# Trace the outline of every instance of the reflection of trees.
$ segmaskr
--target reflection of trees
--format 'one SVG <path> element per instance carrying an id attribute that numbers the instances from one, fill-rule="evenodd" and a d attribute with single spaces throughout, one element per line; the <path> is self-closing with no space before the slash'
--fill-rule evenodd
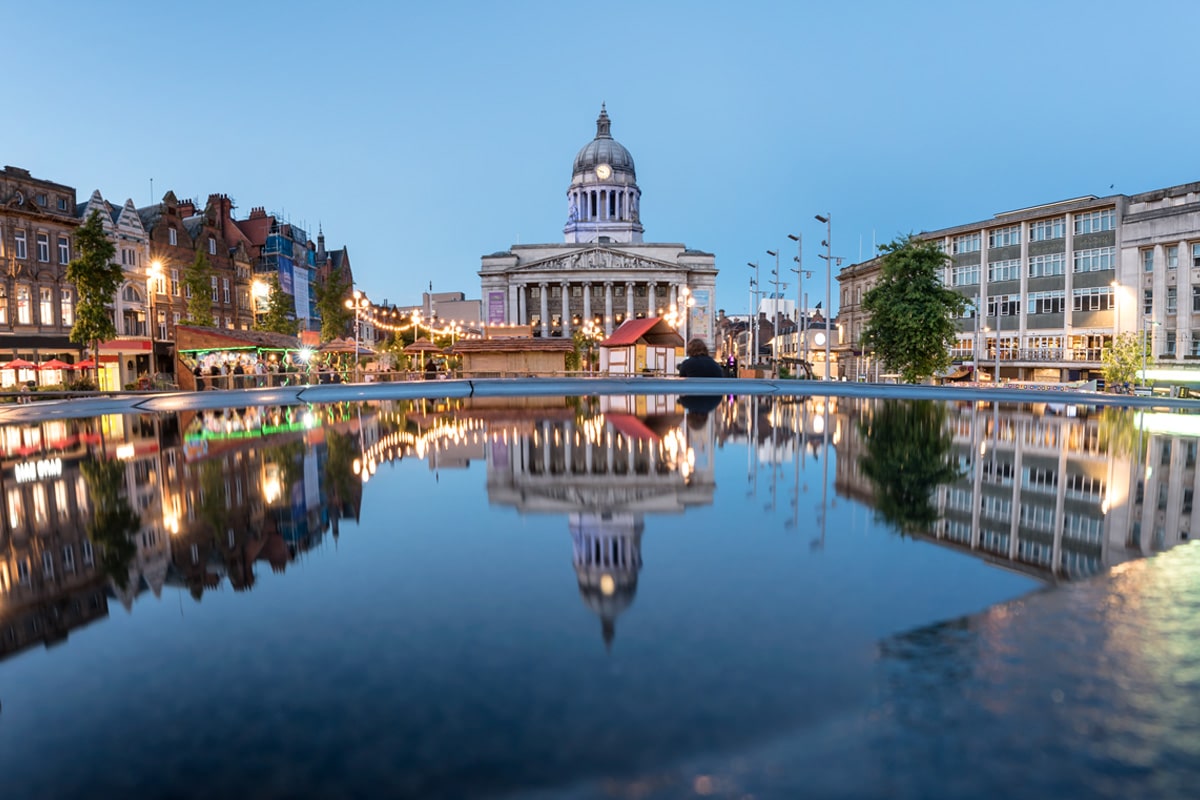
<path id="1" fill-rule="evenodd" d="M 1108 451 L 1111 458 L 1136 454 L 1137 460 L 1142 461 L 1142 452 L 1138 451 L 1139 439 L 1139 432 L 1135 422 L 1135 413 L 1128 409 L 1109 406 L 1101 410 L 1098 429 L 1099 441 L 1101 448 Z"/>
<path id="2" fill-rule="evenodd" d="M 326 434 L 326 461 L 324 467 L 325 478 L 330 504 L 341 511 L 346 503 L 352 501 L 354 494 L 354 485 L 358 480 L 353 471 L 353 465 L 357 452 L 357 443 L 351 435 L 329 430 Z"/>
<path id="3" fill-rule="evenodd" d="M 946 410 L 943 405 L 930 401 L 907 401 L 885 400 L 859 429 L 864 441 L 864 454 L 860 459 L 861 469 L 873 486 L 876 513 L 903 532 L 925 531 L 930 528 L 938 516 L 932 500 L 933 493 L 938 486 L 959 479 L 961 474 L 951 457 L 952 435 L 946 425 Z"/>
<path id="4" fill-rule="evenodd" d="M 121 462 L 93 459 L 81 463 L 81 470 L 88 488 L 93 511 L 87 526 L 87 537 L 100 549 L 100 563 L 103 573 L 112 579 L 121 591 L 128 587 L 129 568 L 136 554 L 136 544 L 133 537 L 140 527 L 140 520 L 123 493 L 125 465 Z"/>
<path id="5" fill-rule="evenodd" d="M 200 469 L 200 482 L 201 494 L 196 511 L 199 519 L 208 524 L 211 534 L 217 538 L 228 526 L 230 512 L 226 490 L 224 464 L 217 460 L 202 462 Z"/>

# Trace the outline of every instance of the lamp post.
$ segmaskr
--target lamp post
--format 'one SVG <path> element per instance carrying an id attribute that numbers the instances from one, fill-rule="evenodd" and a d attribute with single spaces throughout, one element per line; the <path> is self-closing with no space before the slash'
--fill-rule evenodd
<path id="1" fill-rule="evenodd" d="M 752 332 L 752 337 L 751 368 L 756 368 L 759 355 L 759 337 L 758 314 L 757 303 L 752 299 L 751 313 L 752 317 L 751 323 L 753 327 Z M 755 277 L 752 284 L 753 288 L 752 297 L 756 298 L 760 295 L 761 289 L 759 278 L 759 264 L 756 262 L 747 262 L 747 265 L 755 270 Z"/>
<path id="2" fill-rule="evenodd" d="M 1155 320 L 1143 320 L 1142 333 L 1142 360 L 1141 383 L 1142 387 L 1146 388 L 1147 354 L 1147 331 L 1152 326 L 1157 326 L 1161 324 Z M 1150 341 L 1152 346 L 1152 335 Z"/>
<path id="3" fill-rule="evenodd" d="M 825 309 L 825 355 L 824 380 L 830 380 L 831 364 L 830 360 L 831 316 L 831 277 L 833 262 L 833 258 L 831 254 L 831 214 L 827 213 L 826 215 L 816 214 L 815 219 L 819 222 L 824 223 L 827 228 L 827 235 L 823 243 L 827 249 L 825 257 L 827 267 Z"/>
<path id="4" fill-rule="evenodd" d="M 360 341 L 362 320 L 366 309 L 370 306 L 370 302 L 362 292 L 354 289 L 352 299 L 347 299 L 344 304 L 346 308 L 353 310 L 355 318 L 354 354 L 355 374 L 355 383 L 360 382 L 359 339 Z"/>
<path id="5" fill-rule="evenodd" d="M 798 275 L 797 290 L 797 310 L 796 319 L 798 332 L 801 331 L 801 315 L 804 309 L 802 304 L 803 298 L 803 279 L 812 277 L 812 273 L 803 269 L 802 264 L 802 234 L 788 234 L 788 238 L 797 243 L 797 254 L 794 258 L 797 267 L 791 270 Z M 804 341 L 803 346 L 804 360 L 807 364 L 808 358 L 807 320 L 805 316 L 803 330 Z M 797 351 L 801 350 L 798 346 Z"/>
<path id="6" fill-rule="evenodd" d="M 147 273 L 148 319 L 148 332 L 151 343 L 151 373 L 157 373 L 156 362 L 154 326 L 156 325 L 155 310 L 155 296 L 157 292 L 156 283 L 161 280 L 163 275 L 162 264 L 160 260 L 156 259 L 150 262 Z"/>
<path id="7" fill-rule="evenodd" d="M 996 340 L 995 363 L 995 384 L 997 388 L 1000 386 L 1000 340 L 1001 325 L 1000 314 L 1000 306 L 999 297 L 996 300 L 996 311 L 995 316 L 996 320 Z"/>
<path id="8" fill-rule="evenodd" d="M 775 257 L 775 267 L 772 273 L 775 291 L 773 297 L 773 331 L 771 352 L 773 363 L 773 376 L 777 377 L 779 370 L 779 355 L 778 350 L 779 328 L 779 296 L 780 292 L 779 285 L 779 250 L 766 250 L 767 255 Z"/>

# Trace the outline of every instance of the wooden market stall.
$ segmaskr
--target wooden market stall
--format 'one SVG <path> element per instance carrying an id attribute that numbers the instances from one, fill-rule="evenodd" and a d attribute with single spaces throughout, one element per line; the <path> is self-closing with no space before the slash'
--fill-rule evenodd
<path id="1" fill-rule="evenodd" d="M 613 375 L 628 375 L 648 373 L 673 376 L 677 373 L 677 363 L 683 357 L 684 340 L 677 331 L 661 318 L 629 319 L 615 330 L 611 336 L 599 343 L 601 373 Z"/>

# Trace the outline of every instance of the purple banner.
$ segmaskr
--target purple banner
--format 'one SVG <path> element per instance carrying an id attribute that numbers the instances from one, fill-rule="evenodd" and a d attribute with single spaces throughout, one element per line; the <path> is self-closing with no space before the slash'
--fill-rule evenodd
<path id="1" fill-rule="evenodd" d="M 499 325 L 507 323 L 505 291 L 488 291 L 488 301 L 487 320 L 489 325 Z"/>

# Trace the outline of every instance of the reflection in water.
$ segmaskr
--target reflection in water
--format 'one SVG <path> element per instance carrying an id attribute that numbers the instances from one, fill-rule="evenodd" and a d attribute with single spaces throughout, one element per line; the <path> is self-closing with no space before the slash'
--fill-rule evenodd
<path id="1" fill-rule="evenodd" d="M 383 509 L 362 573 L 369 601 L 329 612 L 323 596 L 304 608 L 312 629 L 264 632 L 249 650 L 289 662 L 291 639 L 317 634 L 337 658 L 315 647 L 307 655 L 335 674 L 303 711 L 318 720 L 330 714 L 388 739 L 388 754 L 435 752 L 443 773 L 428 778 L 429 795 L 464 796 L 461 774 L 478 767 L 498 786 L 523 788 L 526 768 L 546 787 L 589 775 L 614 776 L 609 790 L 641 796 L 661 779 L 662 793 L 739 782 L 729 776 L 663 778 L 682 753 L 735 750 L 856 708 L 876 641 L 885 671 L 907 663 L 937 685 L 961 682 L 977 670 L 978 626 L 1008 624 L 998 608 L 977 619 L 916 628 L 965 611 L 908 607 L 906 596 L 935 596 L 932 584 L 915 591 L 895 559 L 925 560 L 935 570 L 997 574 L 988 563 L 1052 584 L 1089 575 L 1190 538 L 1198 438 L 1166 416 L 1039 404 L 1017 407 L 824 398 L 599 397 L 391 402 L 122 417 L 1 427 L 3 526 L 0 536 L 0 657 L 65 639 L 70 631 L 107 616 L 110 598 L 131 610 L 142 595 L 170 587 L 199 601 L 228 583 L 237 609 L 261 609 L 246 595 L 262 570 L 281 573 L 309 558 L 326 567 L 348 558 L 350 535 L 335 549 L 347 521 Z M 471 504 L 465 494 L 481 487 L 495 516 L 464 521 L 480 530 L 416 531 L 388 516 L 397 508 Z M 424 551 L 389 548 L 416 541 L 458 565 L 475 558 L 505 562 L 503 580 L 459 583 Z M 559 530 L 550 545 L 494 520 L 510 510 Z M 492 721 L 506 733 L 474 744 L 492 760 L 459 751 L 464 732 Z M 930 709 L 906 669 L 902 712 L 920 720 Z M 909 537 L 953 552 L 937 552 L 872 528 L 867 508 Z M 564 606 L 581 647 L 559 628 L 537 628 Z M 499 595 L 520 613 L 471 616 Z M 336 705 L 365 685 L 371 709 Z M 362 722 L 376 706 L 387 725 L 377 730 Z M 204 648 L 222 644 L 198 627 L 190 631 Z M 477 486 L 467 483 L 471 464 L 485 467 Z M 279 580 L 291 586 L 308 579 L 294 569 Z M 287 702 L 307 693 L 280 681 Z M 210 599 L 202 607 L 217 619 L 225 604 Z M 424 781 L 421 755 L 404 768 Z M 403 480 L 381 472 L 404 460 Z M 587 696 L 599 684 L 611 689 L 604 698 Z M 419 729 L 421 748 L 403 736 Z M 906 588 L 886 595 L 889 580 Z"/>

